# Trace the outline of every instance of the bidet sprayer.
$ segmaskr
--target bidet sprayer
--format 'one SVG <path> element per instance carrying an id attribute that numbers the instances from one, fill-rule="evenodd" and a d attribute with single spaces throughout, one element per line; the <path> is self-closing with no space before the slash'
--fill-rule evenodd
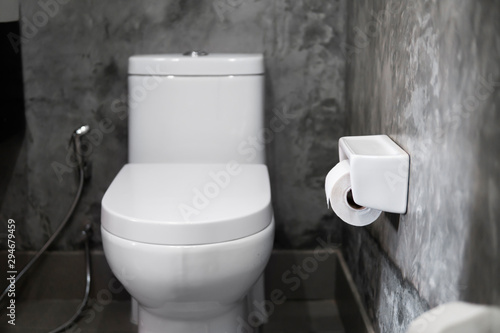
<path id="1" fill-rule="evenodd" d="M 73 133 L 70 141 L 73 145 L 74 154 L 79 167 L 82 168 L 86 179 L 90 178 L 90 169 L 89 165 L 85 159 L 85 157 L 82 151 L 82 139 L 85 135 L 89 133 L 90 129 L 90 125 L 84 125 L 77 128 Z"/>

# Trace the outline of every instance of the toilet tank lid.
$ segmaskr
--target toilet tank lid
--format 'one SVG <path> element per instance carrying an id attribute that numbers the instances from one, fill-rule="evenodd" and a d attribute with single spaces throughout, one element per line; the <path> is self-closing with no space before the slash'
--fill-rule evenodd
<path id="1" fill-rule="evenodd" d="M 248 75 L 260 75 L 264 73 L 263 54 L 210 54 L 202 56 L 186 56 L 182 54 L 156 54 L 154 55 L 137 55 L 129 57 L 129 66 L 128 71 L 129 75 L 168 75 L 191 76 Z"/>

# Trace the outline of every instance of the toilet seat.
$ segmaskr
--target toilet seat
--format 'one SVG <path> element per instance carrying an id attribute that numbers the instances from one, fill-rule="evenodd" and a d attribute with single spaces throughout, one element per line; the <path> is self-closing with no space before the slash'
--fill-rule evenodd
<path id="1" fill-rule="evenodd" d="M 264 229 L 271 223 L 272 217 L 271 196 L 268 171 L 266 165 L 256 164 L 239 165 L 235 162 L 226 164 L 127 164 L 122 168 L 109 187 L 102 200 L 102 227 L 116 236 L 135 241 L 153 244 L 176 245 L 192 245 L 216 243 L 239 239 L 256 233 Z"/>

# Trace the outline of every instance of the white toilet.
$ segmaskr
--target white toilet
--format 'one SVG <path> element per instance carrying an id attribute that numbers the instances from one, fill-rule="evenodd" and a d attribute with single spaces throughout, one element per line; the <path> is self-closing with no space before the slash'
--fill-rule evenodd
<path id="1" fill-rule="evenodd" d="M 274 223 L 263 139 L 263 56 L 254 54 L 208 54 L 200 52 L 190 52 L 183 55 L 163 55 L 133 56 L 129 60 L 129 161 L 116 176 L 102 199 L 102 239 L 105 255 L 112 270 L 138 304 L 138 316 L 134 318 L 139 326 L 139 332 L 198 333 L 250 332 L 255 325 L 255 318 L 248 323 L 252 307 L 263 294 L 263 272 L 271 253 L 274 235 Z"/>

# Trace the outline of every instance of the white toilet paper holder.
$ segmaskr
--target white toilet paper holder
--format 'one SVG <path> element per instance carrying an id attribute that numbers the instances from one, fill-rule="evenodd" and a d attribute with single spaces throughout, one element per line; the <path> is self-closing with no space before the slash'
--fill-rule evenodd
<path id="1" fill-rule="evenodd" d="M 358 205 L 387 212 L 402 214 L 406 213 L 407 206 L 409 175 L 409 155 L 386 135 L 372 135 L 368 136 L 351 136 L 339 138 L 339 161 L 348 160 L 350 165 L 350 176 L 353 201 Z"/>

